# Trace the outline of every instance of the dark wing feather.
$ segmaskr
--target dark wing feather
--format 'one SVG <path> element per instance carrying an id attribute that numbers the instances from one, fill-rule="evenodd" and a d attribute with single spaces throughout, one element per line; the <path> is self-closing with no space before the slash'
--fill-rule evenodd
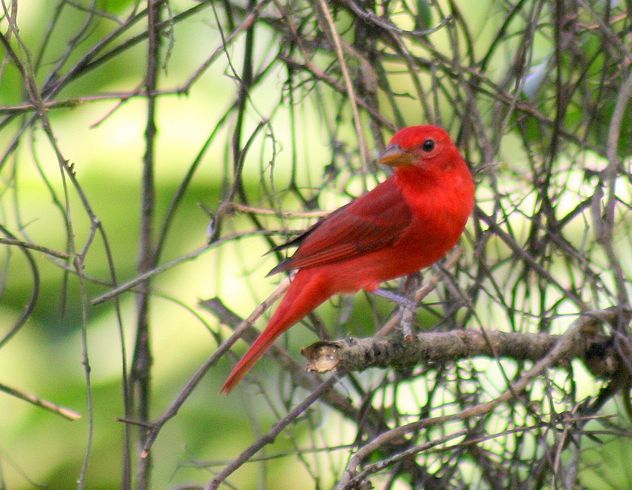
<path id="1" fill-rule="evenodd" d="M 391 245 L 397 241 L 412 219 L 412 214 L 393 178 L 391 177 L 371 191 L 354 201 L 340 208 L 314 225 L 301 235 L 279 248 L 284 248 L 291 245 L 300 244 L 295 254 L 275 267 L 269 274 L 300 268 L 313 267 L 351 258 Z"/>

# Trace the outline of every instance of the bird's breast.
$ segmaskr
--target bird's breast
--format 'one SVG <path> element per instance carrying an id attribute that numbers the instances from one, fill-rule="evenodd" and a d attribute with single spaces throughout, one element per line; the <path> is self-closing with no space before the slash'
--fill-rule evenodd
<path id="1" fill-rule="evenodd" d="M 469 171 L 465 166 L 462 171 L 452 175 L 447 175 L 440 180 L 422 188 L 403 189 L 405 197 L 412 214 L 412 219 L 408 228 L 401 238 L 394 246 L 396 251 L 414 256 L 419 264 L 419 268 L 428 266 L 441 258 L 455 245 L 462 233 L 474 206 L 474 185 Z"/>

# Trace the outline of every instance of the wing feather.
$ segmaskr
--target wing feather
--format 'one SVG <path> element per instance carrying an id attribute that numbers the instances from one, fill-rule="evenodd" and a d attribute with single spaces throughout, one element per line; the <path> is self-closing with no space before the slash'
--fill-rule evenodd
<path id="1" fill-rule="evenodd" d="M 299 244 L 298 248 L 293 256 L 277 265 L 269 274 L 295 269 L 313 267 L 332 263 L 351 258 L 389 246 L 395 243 L 412 220 L 412 213 L 393 177 L 391 177 L 368 193 L 335 211 L 327 217 L 319 221 L 305 232 L 277 249 Z"/>

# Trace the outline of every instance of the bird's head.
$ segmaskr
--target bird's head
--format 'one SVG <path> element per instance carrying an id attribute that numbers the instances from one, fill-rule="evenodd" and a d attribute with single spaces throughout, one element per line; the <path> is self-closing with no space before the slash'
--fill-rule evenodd
<path id="1" fill-rule="evenodd" d="M 453 165 L 454 156 L 459 154 L 446 131 L 441 128 L 430 125 L 420 125 L 407 127 L 397 132 L 392 138 L 388 146 L 379 156 L 379 163 L 397 168 L 410 167 L 417 167 L 431 169 L 436 167 L 438 169 Z"/>

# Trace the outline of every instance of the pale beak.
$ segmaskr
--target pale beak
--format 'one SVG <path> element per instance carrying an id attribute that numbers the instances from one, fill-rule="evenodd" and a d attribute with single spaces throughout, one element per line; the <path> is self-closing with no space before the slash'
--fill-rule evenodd
<path id="1" fill-rule="evenodd" d="M 397 145 L 389 145 L 384 151 L 380 153 L 378 161 L 382 164 L 394 167 L 409 165 L 413 163 L 416 157 L 411 153 L 401 148 Z"/>

